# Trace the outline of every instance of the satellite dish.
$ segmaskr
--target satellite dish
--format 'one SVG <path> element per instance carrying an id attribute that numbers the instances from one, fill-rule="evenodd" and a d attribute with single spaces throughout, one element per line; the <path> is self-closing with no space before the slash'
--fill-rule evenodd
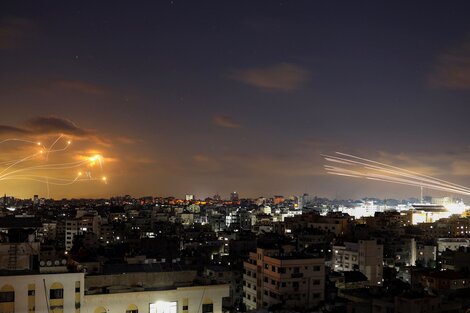
<path id="1" fill-rule="evenodd" d="M 45 266 L 45 261 L 40 261 L 40 266 Z"/>
<path id="2" fill-rule="evenodd" d="M 52 260 L 51 262 L 50 260 L 46 262 L 47 267 L 48 266 L 51 266 L 52 264 Z"/>

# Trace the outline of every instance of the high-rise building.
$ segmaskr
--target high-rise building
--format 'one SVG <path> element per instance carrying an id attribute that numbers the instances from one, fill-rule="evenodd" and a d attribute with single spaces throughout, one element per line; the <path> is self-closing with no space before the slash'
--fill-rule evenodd
<path id="1" fill-rule="evenodd" d="M 345 242 L 344 245 L 333 246 L 333 269 L 336 271 L 350 271 L 357 270 L 363 273 L 368 278 L 370 285 L 381 285 L 383 280 L 383 245 L 378 244 L 376 240 L 360 240 L 357 242 Z"/>
<path id="2" fill-rule="evenodd" d="M 294 308 L 298 307 L 311 308 L 317 306 L 324 298 L 325 272 L 325 259 L 322 257 L 315 257 L 294 252 L 294 246 L 284 246 L 281 248 L 272 247 L 268 248 L 257 248 L 257 252 L 251 252 L 248 259 L 244 264 L 244 302 L 248 310 L 267 308 L 273 305 L 278 304 L 286 308 Z"/>
<path id="3" fill-rule="evenodd" d="M 65 226 L 65 249 L 70 250 L 73 246 L 73 240 L 76 235 L 80 235 L 86 232 L 92 232 L 99 236 L 101 228 L 101 217 L 96 213 L 94 214 L 86 214 L 79 218 L 73 219 L 67 219 Z"/>
<path id="4" fill-rule="evenodd" d="M 239 194 L 235 191 L 231 193 L 230 196 L 230 201 L 235 202 L 239 201 Z"/>
<path id="5" fill-rule="evenodd" d="M 33 198 L 33 203 L 36 207 L 39 203 L 39 199 L 38 195 L 34 195 Z"/>

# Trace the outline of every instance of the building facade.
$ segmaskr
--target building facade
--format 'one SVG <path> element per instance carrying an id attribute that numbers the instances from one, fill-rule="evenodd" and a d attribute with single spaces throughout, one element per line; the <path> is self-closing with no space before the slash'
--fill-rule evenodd
<path id="1" fill-rule="evenodd" d="M 360 240 L 357 242 L 345 242 L 344 245 L 333 246 L 333 259 L 332 257 L 334 271 L 349 271 L 358 270 L 364 274 L 368 279 L 371 285 L 381 285 L 383 280 L 383 245 L 378 244 L 376 240 Z"/>
<path id="2" fill-rule="evenodd" d="M 258 248 L 256 253 L 250 253 L 250 257 L 244 264 L 244 303 L 248 310 L 263 308 L 267 308 L 274 305 L 280 305 L 287 308 L 311 308 L 320 304 L 324 299 L 325 271 L 324 258 L 291 253 L 287 249 L 283 251 L 279 249 L 268 249 Z"/>

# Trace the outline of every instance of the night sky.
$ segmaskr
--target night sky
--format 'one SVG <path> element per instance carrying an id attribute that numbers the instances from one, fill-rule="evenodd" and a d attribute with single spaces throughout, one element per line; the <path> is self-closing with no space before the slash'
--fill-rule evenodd
<path id="1" fill-rule="evenodd" d="M 218 193 L 225 197 L 235 189 L 243 197 L 312 194 L 334 198 L 371 196 L 400 198 L 420 195 L 415 188 L 326 175 L 320 154 L 340 151 L 378 160 L 470 186 L 470 1 L 181 1 L 1 1 L 0 9 L 0 139 L 21 137 L 50 143 L 60 133 L 73 141 L 69 150 L 55 156 L 57 162 L 100 153 L 105 159 L 100 175 L 107 175 L 108 184 L 93 181 L 50 187 L 50 197 L 106 197 L 118 194 L 176 196 L 188 194 L 204 197 Z M 0 192 L 20 197 L 47 196 L 44 184 L 30 181 L 0 180 Z M 8 144 L 0 146 L 0 160 L 23 156 L 31 146 Z"/>

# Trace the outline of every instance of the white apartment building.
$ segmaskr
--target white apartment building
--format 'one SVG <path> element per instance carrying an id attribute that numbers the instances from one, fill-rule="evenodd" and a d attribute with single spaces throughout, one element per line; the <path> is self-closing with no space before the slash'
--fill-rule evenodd
<path id="1" fill-rule="evenodd" d="M 371 285 L 381 285 L 383 280 L 383 245 L 377 244 L 377 240 L 359 240 L 357 243 L 353 242 L 345 242 L 344 245 L 333 246 L 333 269 L 336 271 L 350 271 L 357 270 L 363 273 L 368 278 Z"/>
<path id="2" fill-rule="evenodd" d="M 81 313 L 110 313 L 114 312 L 145 313 L 222 313 L 222 298 L 229 296 L 229 285 L 190 286 L 156 291 L 143 291 L 89 295 L 85 295 L 84 284 L 84 273 L 62 273 L 56 274 L 20 275 L 0 276 L 0 313 L 28 312 Z"/>

